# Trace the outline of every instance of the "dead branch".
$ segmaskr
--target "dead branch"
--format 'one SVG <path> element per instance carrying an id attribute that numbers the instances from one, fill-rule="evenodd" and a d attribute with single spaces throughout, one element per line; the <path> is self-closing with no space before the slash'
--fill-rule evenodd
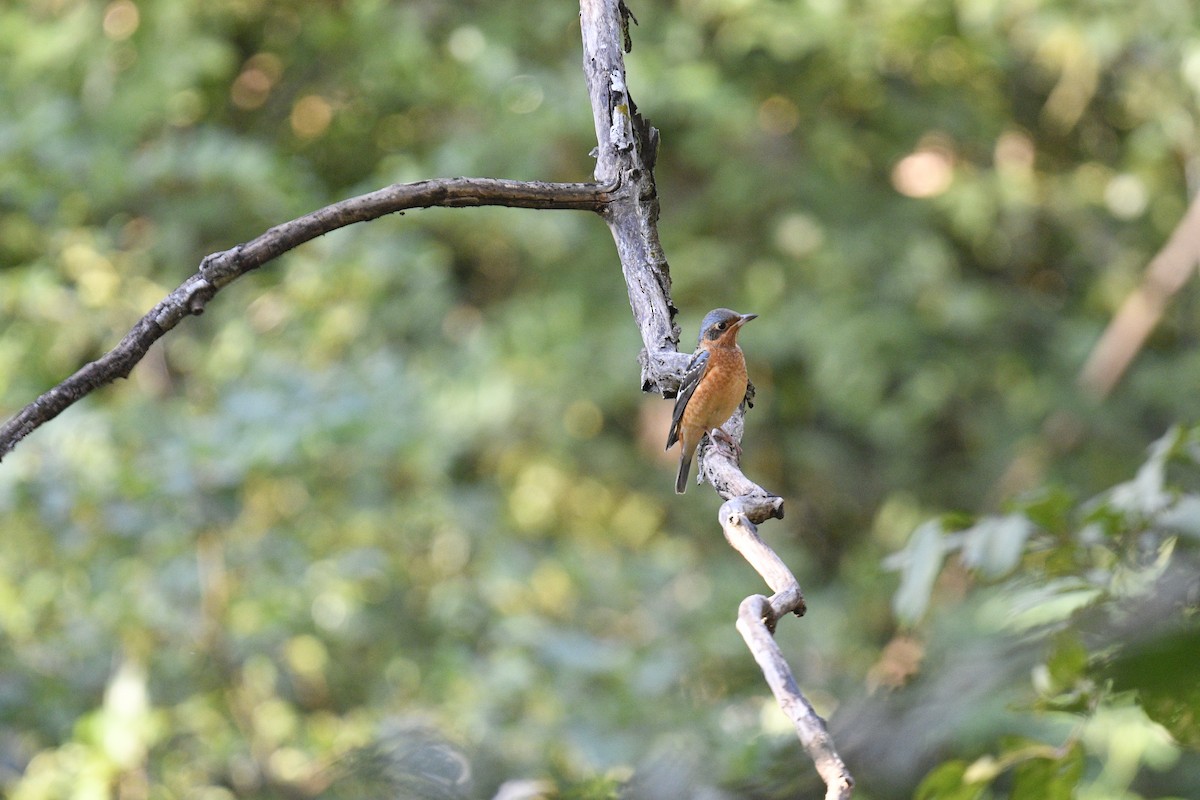
<path id="1" fill-rule="evenodd" d="M 0 428 L 0 461 L 26 436 L 93 391 L 120 378 L 124 378 L 145 355 L 151 345 L 188 316 L 202 314 L 206 305 L 222 287 L 302 244 L 337 229 L 409 209 L 431 207 L 499 206 L 546 209 L 602 210 L 608 200 L 611 187 L 588 183 L 547 183 L 475 178 L 452 178 L 393 185 L 367 194 L 350 198 L 273 227 L 251 241 L 205 257 L 198 270 L 139 320 L 121 342 L 100 358 L 88 364 L 26 406 Z"/>
<path id="2" fill-rule="evenodd" d="M 657 231 L 659 209 L 653 171 L 659 134 L 638 112 L 628 90 L 621 46 L 627 42 L 629 16 L 622 0 L 581 0 L 581 25 L 584 48 L 584 67 L 598 140 L 596 181 L 619 186 L 602 212 L 616 242 L 634 316 L 645 345 L 641 355 L 643 389 L 671 396 L 678 386 L 688 357 L 677 352 L 680 331 L 673 321 L 676 309 L 670 299 L 670 274 Z M 806 607 L 799 584 L 781 559 L 757 534 L 756 523 L 783 516 L 783 501 L 745 478 L 735 458 L 720 448 L 701 445 L 699 473 L 726 500 L 718 514 L 726 539 L 762 576 L 775 593 L 770 599 L 756 594 L 742 602 L 736 624 L 786 715 L 792 720 L 800 740 L 827 786 L 826 798 L 850 798 L 854 781 L 837 753 L 826 726 L 799 689 L 789 667 L 772 636 L 777 620 L 790 613 L 803 614 Z M 742 440 L 744 410 L 725 426 L 736 441 Z"/>
<path id="3" fill-rule="evenodd" d="M 1106 396 L 1115 386 L 1161 318 L 1171 297 L 1181 289 L 1194 272 L 1200 259 L 1200 195 L 1196 196 L 1166 243 L 1148 265 L 1141 285 L 1128 296 L 1095 345 L 1080 373 L 1079 382 L 1086 389 L 1101 397 Z"/>

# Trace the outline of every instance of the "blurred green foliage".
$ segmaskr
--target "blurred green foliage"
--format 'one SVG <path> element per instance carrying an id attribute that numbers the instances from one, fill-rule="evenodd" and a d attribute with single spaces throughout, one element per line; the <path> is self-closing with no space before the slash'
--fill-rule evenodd
<path id="1" fill-rule="evenodd" d="M 1044 726 L 1047 741 L 1000 739 L 1000 754 L 987 753 L 971 763 L 955 759 L 940 765 L 923 780 L 917 796 L 929 798 L 983 797 L 994 783 L 1007 784 L 1007 797 L 1127 797 L 1141 766 L 1160 773 L 1184 765 L 1168 782 L 1181 797 L 1194 788 L 1187 761 L 1200 743 L 1200 698 L 1194 678 L 1195 657 L 1200 651 L 1200 493 L 1200 428 L 1175 429 L 1157 441 L 1134 478 L 1081 503 L 1065 502 L 1057 492 L 1048 498 L 1033 496 L 1005 517 L 986 517 L 959 531 L 928 523 L 892 561 L 905 573 L 897 597 L 897 613 L 911 624 L 924 613 L 932 594 L 957 591 L 964 572 L 1001 579 L 971 600 L 977 629 L 994 633 L 1014 653 L 1030 679 L 1028 688 L 1012 706 Z M 980 558 L 989 548 L 989 539 L 1024 544 L 1022 560 Z M 1099 755 L 1099 770 L 1085 770 L 1084 754 Z M 922 577 L 941 573 L 941 584 Z"/>
<path id="2" fill-rule="evenodd" d="M 610 237 L 599 220 L 565 211 L 428 210 L 327 235 L 234 285 L 155 348 L 127 381 L 99 392 L 33 435 L 0 465 L 0 791 L 23 800 L 66 797 L 197 798 L 378 795 L 383 785 L 434 798 L 561 791 L 564 797 L 694 797 L 715 784 L 739 799 L 821 792 L 732 625 L 737 602 L 760 585 L 717 534 L 712 495 L 673 496 L 664 401 L 637 396 L 636 338 Z M 1196 597 L 1150 616 L 1125 646 L 1110 638 L 1191 552 L 1194 510 L 1180 500 L 1172 534 L 1160 508 L 1138 510 L 1148 465 L 1128 489 L 1101 493 L 1135 474 L 1146 446 L 1174 422 L 1191 422 L 1200 363 L 1193 290 L 1184 290 L 1117 391 L 1102 402 L 1080 393 L 1074 378 L 1101 329 L 1181 216 L 1196 161 L 1200 13 L 1188 2 L 683 0 L 637 5 L 629 81 L 640 108 L 663 133 L 658 170 L 663 233 L 687 346 L 706 310 L 725 305 L 762 315 L 743 336 L 759 398 L 744 441 L 747 473 L 788 499 L 788 519 L 763 530 L 806 585 L 810 616 L 778 632 L 803 687 L 831 722 L 864 797 L 1190 796 L 1198 791 L 1194 629 L 1178 618 Z M 106 349 L 201 260 L 290 217 L 386 183 L 449 175 L 586 180 L 594 138 L 581 73 L 575 4 L 548 0 L 275 2 L 263 0 L 32 0 L 0 6 L 0 408 L 9 414 Z M 1155 446 L 1163 496 L 1189 498 L 1197 487 L 1173 475 L 1196 437 L 1186 430 Z"/>

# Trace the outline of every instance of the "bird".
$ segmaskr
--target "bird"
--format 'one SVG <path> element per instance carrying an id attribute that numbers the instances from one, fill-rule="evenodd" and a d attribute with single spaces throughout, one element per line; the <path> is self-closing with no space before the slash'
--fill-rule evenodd
<path id="1" fill-rule="evenodd" d="M 728 420 L 746 396 L 749 384 L 744 355 L 737 343 L 738 332 L 748 322 L 756 318 L 758 314 L 740 314 L 725 307 L 708 312 L 702 321 L 696 349 L 688 364 L 676 398 L 666 448 L 670 449 L 677 441 L 682 444 L 675 490 L 677 494 L 685 493 L 687 480 L 696 448 L 707 433 L 722 439 L 737 449 L 737 444 L 720 426 Z"/>

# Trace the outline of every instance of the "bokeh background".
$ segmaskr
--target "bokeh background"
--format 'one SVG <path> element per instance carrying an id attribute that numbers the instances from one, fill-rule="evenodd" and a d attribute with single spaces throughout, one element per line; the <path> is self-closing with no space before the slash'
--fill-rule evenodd
<path id="1" fill-rule="evenodd" d="M 13 798 L 570 797 L 820 797 L 820 787 L 732 625 L 737 604 L 760 580 L 722 541 L 711 490 L 674 496 L 672 457 L 662 452 L 670 403 L 638 393 L 637 339 L 610 236 L 588 213 L 437 208 L 356 226 L 307 245 L 233 285 L 159 344 L 127 380 L 98 392 L 31 436 L 0 467 L 0 791 Z M 932 797 L 1188 797 L 1200 792 L 1195 569 L 1196 507 L 1197 290 L 1185 286 L 1117 389 L 1103 399 L 1079 390 L 1076 376 L 1103 329 L 1180 219 L 1195 188 L 1200 66 L 1200 13 L 1186 0 L 1126 4 L 1093 0 L 682 0 L 637 3 L 628 80 L 641 110 L 660 130 L 661 228 L 687 348 L 705 311 L 720 305 L 762 315 L 741 336 L 759 394 L 744 441 L 746 473 L 787 500 L 787 518 L 762 528 L 805 585 L 809 616 L 780 624 L 779 641 L 869 798 Z M 455 175 L 587 181 L 594 139 L 581 70 L 577 6 L 567 0 L 111 0 L 31 0 L 0 6 L 0 410 L 7 416 L 111 346 L 206 256 L 317 207 L 394 182 Z"/>

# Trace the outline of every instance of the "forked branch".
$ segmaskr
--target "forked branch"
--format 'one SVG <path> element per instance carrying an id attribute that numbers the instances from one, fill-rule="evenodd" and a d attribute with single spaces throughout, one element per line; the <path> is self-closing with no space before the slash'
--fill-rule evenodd
<path id="1" fill-rule="evenodd" d="M 630 18 L 622 0 L 581 0 L 581 24 L 584 47 L 584 64 L 598 142 L 596 180 L 619 185 L 619 190 L 602 212 L 616 242 L 634 316 L 645 345 L 641 357 L 643 390 L 672 395 L 678 386 L 689 356 L 678 353 L 679 331 L 673 320 L 676 310 L 670 298 L 670 274 L 657 231 L 659 207 L 653 172 L 659 134 L 638 112 L 628 90 L 622 54 Z M 779 703 L 825 783 L 829 800 L 850 798 L 854 781 L 837 753 L 824 722 L 803 695 L 772 635 L 778 620 L 788 614 L 803 615 L 805 606 L 799 583 L 775 552 L 758 536 L 756 525 L 770 518 L 783 518 L 783 500 L 746 479 L 734 457 L 721 448 L 701 445 L 699 474 L 726 500 L 718 514 L 727 541 L 756 568 L 775 594 L 770 598 L 755 594 L 741 603 L 737 625 Z M 739 411 L 725 427 L 735 440 L 741 441 L 743 412 Z"/>

